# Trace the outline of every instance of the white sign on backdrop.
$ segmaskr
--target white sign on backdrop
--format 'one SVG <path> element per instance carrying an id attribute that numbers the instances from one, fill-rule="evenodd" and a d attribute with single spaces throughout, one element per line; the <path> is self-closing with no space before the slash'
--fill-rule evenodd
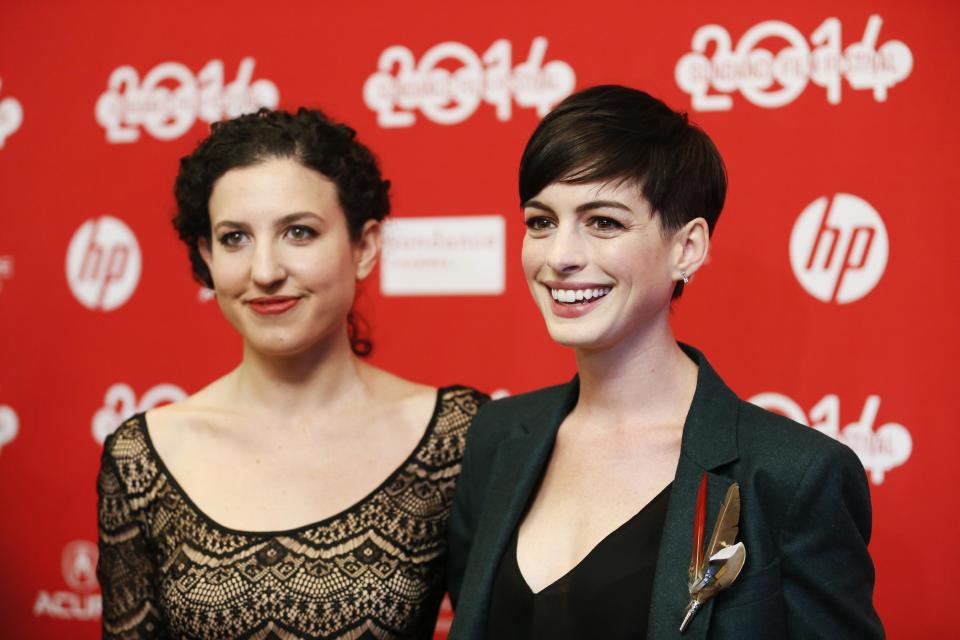
<path id="1" fill-rule="evenodd" d="M 363 88 L 363 98 L 366 105 L 376 113 L 380 127 L 409 127 L 415 123 L 418 110 L 429 120 L 439 124 L 450 125 L 462 122 L 472 115 L 482 102 L 493 106 L 498 120 L 505 121 L 511 118 L 514 103 L 519 107 L 534 108 L 542 118 L 553 106 L 572 92 L 576 84 L 576 77 L 572 67 L 564 61 L 545 62 L 547 38 L 537 37 L 532 41 L 526 60 L 514 66 L 513 47 L 509 40 L 498 39 L 482 54 L 478 54 L 468 46 L 457 42 L 442 42 L 429 49 L 418 62 L 410 48 L 396 44 L 383 51 L 378 61 L 378 70 L 368 77 Z M 447 69 L 451 64 L 457 67 L 451 71 Z"/>
<path id="2" fill-rule="evenodd" d="M 14 257 L 9 255 L 0 255 L 0 292 L 3 288 L 3 282 L 12 278 L 14 274 Z"/>
<path id="3" fill-rule="evenodd" d="M 882 484 L 888 471 L 905 463 L 911 455 L 913 445 L 910 431 L 901 424 L 889 422 L 874 428 L 880 405 L 880 396 L 868 395 L 859 420 L 840 427 L 840 400 L 837 394 L 827 394 L 806 413 L 792 398 L 779 393 L 768 392 L 755 395 L 748 401 L 761 407 L 782 414 L 795 421 L 814 428 L 848 446 L 858 455 L 866 471 L 870 473 L 872 483 L 876 485 Z"/>
<path id="4" fill-rule="evenodd" d="M 19 419 L 17 414 L 12 407 L 5 405 L 0 405 L 0 451 L 2 451 L 3 447 L 13 441 L 19 432 Z"/>
<path id="5" fill-rule="evenodd" d="M 218 59 L 210 60 L 196 75 L 186 66 L 177 62 L 163 62 L 147 72 L 141 81 L 138 71 L 130 65 L 119 66 L 110 75 L 107 88 L 97 101 L 95 109 L 96 121 L 106 130 L 106 140 L 111 143 L 130 143 L 139 140 L 142 129 L 157 139 L 168 140 L 180 137 L 192 128 L 197 119 L 210 123 L 256 111 L 261 107 L 276 108 L 279 102 L 279 91 L 273 82 L 265 79 L 253 80 L 255 60 L 247 56 L 241 60 L 236 77 L 232 82 L 225 82 L 224 62 Z"/>
<path id="6" fill-rule="evenodd" d="M 445 295 L 499 295 L 505 290 L 505 221 L 501 215 L 400 218 L 387 221 L 384 226 L 384 239 L 381 272 L 381 292 L 388 296 Z"/>
<path id="7" fill-rule="evenodd" d="M 5 139 L 17 131 L 22 123 L 23 117 L 23 110 L 19 101 L 11 95 L 0 100 L 0 149 L 3 148 Z M 2 80 L 0 80 L 0 89 L 2 89 Z"/>
<path id="8" fill-rule="evenodd" d="M 98 588 L 96 569 L 98 558 L 98 549 L 95 543 L 85 540 L 74 540 L 65 545 L 61 555 L 61 566 L 63 578 L 68 589 L 39 591 L 34 603 L 33 614 L 39 617 L 49 617 L 65 620 L 95 620 L 101 616 L 102 608 L 102 595 L 96 592 Z"/>
<path id="9" fill-rule="evenodd" d="M 85 221 L 74 234 L 68 247 L 66 263 L 66 273 L 69 286 L 76 299 L 86 308 L 94 310 L 111 311 L 121 306 L 133 295 L 139 281 L 141 272 L 141 253 L 135 234 L 123 221 L 111 216 L 103 216 Z"/>
<path id="10" fill-rule="evenodd" d="M 791 234 L 789 248 L 790 262 L 795 275 L 803 288 L 811 295 L 821 301 L 847 304 L 863 298 L 878 284 L 886 268 L 889 251 L 889 243 L 886 228 L 879 214 L 868 202 L 852 194 L 838 193 L 831 197 L 820 197 L 805 208 L 796 221 Z"/>
<path id="11" fill-rule="evenodd" d="M 842 49 L 842 24 L 836 17 L 827 18 L 811 35 L 809 44 L 801 32 L 789 23 L 773 20 L 762 22 L 748 29 L 734 46 L 729 32 L 722 25 L 712 24 L 701 26 L 692 37 L 691 51 L 680 58 L 675 68 L 675 79 L 679 87 L 691 96 L 692 109 L 700 111 L 721 111 L 733 108 L 732 93 L 739 92 L 748 102 L 764 108 L 782 107 L 794 101 L 811 82 L 826 89 L 828 103 L 840 104 L 843 77 L 854 90 L 872 90 L 876 102 L 885 102 L 889 89 L 909 76 L 913 67 L 913 54 L 906 44 L 895 39 L 880 44 L 879 35 L 883 21 L 879 15 L 868 17 L 861 39 Z M 775 52 L 759 45 L 777 42 L 785 45 Z"/>

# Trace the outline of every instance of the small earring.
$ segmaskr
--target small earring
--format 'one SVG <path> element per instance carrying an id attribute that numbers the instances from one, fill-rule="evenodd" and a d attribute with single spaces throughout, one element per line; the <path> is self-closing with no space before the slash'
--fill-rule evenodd
<path id="1" fill-rule="evenodd" d="M 683 281 L 684 284 L 688 284 L 690 280 L 689 276 L 685 271 L 681 271 L 681 277 Z"/>

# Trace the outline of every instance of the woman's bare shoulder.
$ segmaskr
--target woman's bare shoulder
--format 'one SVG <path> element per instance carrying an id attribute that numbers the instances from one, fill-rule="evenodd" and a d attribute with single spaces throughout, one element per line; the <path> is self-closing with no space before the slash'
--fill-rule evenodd
<path id="1" fill-rule="evenodd" d="M 367 364 L 362 373 L 372 401 L 377 406 L 369 407 L 385 421 L 395 425 L 401 424 L 410 429 L 421 432 L 430 420 L 437 402 L 438 388 L 403 378 L 395 374 Z"/>
<path id="2" fill-rule="evenodd" d="M 380 402 L 391 404 L 396 403 L 433 401 L 436 397 L 438 390 L 437 388 L 410 380 L 388 371 L 369 365 L 365 365 L 363 375 L 373 396 Z"/>
<path id="3" fill-rule="evenodd" d="M 163 455 L 176 455 L 178 451 L 190 444 L 190 439 L 199 432 L 207 432 L 218 427 L 231 412 L 231 404 L 228 392 L 230 373 L 180 401 L 150 409 L 145 414 L 145 427 L 155 447 Z"/>

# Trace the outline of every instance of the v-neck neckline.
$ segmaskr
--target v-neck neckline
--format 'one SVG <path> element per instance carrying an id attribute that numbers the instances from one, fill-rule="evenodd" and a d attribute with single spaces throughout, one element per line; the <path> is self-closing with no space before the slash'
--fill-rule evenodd
<path id="1" fill-rule="evenodd" d="M 655 496 L 625 521 L 609 532 L 594 545 L 580 560 L 564 573 L 538 591 L 534 591 L 530 586 L 519 565 L 518 550 L 519 526 L 515 530 L 511 539 L 508 553 L 525 590 L 534 598 L 553 590 L 571 579 L 573 575 L 604 547 L 608 544 L 610 540 L 616 537 L 638 519 L 651 510 L 652 505 L 668 497 L 673 484 L 672 480 Z"/>

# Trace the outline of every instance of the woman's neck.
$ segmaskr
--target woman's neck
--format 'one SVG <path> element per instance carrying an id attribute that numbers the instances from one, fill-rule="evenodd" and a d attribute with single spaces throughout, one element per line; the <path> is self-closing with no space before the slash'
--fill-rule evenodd
<path id="1" fill-rule="evenodd" d="M 696 386 L 698 366 L 684 353 L 675 340 L 668 322 L 663 321 L 646 332 L 609 349 L 592 351 L 577 350 L 576 354 L 580 383 L 577 412 L 597 419 L 598 424 L 642 424 L 659 425 L 682 424 L 690 405 Z"/>
<path id="2" fill-rule="evenodd" d="M 317 415 L 318 410 L 334 412 L 354 406 L 363 406 L 370 396 L 366 366 L 353 353 L 345 332 L 306 351 L 291 355 L 277 356 L 263 354 L 245 343 L 242 363 L 232 374 L 234 380 L 233 391 L 237 405 L 258 412 L 269 412 L 281 408 L 284 415 L 295 421 L 300 416 Z"/>

